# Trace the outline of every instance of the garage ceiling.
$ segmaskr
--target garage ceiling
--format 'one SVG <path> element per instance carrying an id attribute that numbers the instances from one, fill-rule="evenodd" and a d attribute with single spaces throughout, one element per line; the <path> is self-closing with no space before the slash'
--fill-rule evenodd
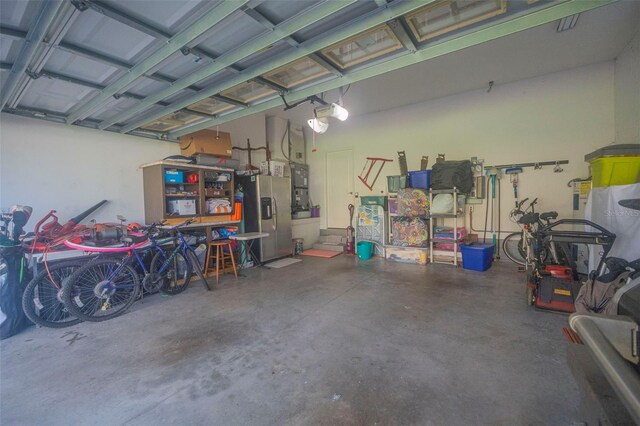
<path id="1" fill-rule="evenodd" d="M 616 1 L 610 0 L 350 0 L 260 1 L 256 0 L 186 1 L 147 0 L 131 1 L 103 0 L 3 0 L 0 9 L 0 62 L 3 111 L 104 130 L 171 140 L 190 132 L 263 111 L 313 95 L 365 80 L 371 81 L 424 66 L 470 51 L 469 47 L 497 43 L 554 24 L 561 18 L 587 12 Z M 421 80 L 414 71 L 412 81 L 419 84 Z M 520 42 L 527 46 L 526 36 Z"/>

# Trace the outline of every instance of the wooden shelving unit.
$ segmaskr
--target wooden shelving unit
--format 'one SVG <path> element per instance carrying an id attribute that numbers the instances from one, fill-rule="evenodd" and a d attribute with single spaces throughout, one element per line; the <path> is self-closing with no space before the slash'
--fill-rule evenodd
<path id="1" fill-rule="evenodd" d="M 196 218 L 197 223 L 207 223 L 229 221 L 234 207 L 234 170 L 232 169 L 193 165 L 169 161 L 162 161 L 141 166 L 143 170 L 145 221 L 149 223 L 164 221 L 170 224 L 175 224 L 183 221 L 187 218 Z M 170 205 L 173 200 L 193 201 L 195 213 L 183 214 L 171 213 Z M 207 200 L 213 200 L 220 199 L 227 200 L 230 204 L 230 211 L 218 213 L 212 212 L 207 208 Z M 183 173 L 183 182 L 166 182 L 165 175 L 166 170 L 175 170 Z M 198 182 L 187 182 L 187 176 L 195 174 Z M 228 180 L 217 180 L 224 175 Z"/>

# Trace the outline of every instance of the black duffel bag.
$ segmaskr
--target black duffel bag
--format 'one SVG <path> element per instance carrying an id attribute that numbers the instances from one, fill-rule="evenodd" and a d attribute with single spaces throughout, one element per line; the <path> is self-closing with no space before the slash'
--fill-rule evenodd
<path id="1" fill-rule="evenodd" d="M 460 193 L 471 193 L 473 186 L 473 174 L 471 161 L 467 160 L 461 161 L 449 161 L 439 162 L 433 165 L 431 173 L 431 189 L 436 190 L 441 190 L 457 188 Z"/>

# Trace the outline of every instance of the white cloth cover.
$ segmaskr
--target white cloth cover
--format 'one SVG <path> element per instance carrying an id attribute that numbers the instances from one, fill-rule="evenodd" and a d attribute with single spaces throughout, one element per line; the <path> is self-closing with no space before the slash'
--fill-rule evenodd
<path id="1" fill-rule="evenodd" d="M 640 258 L 640 211 L 633 210 L 620 206 L 617 202 L 627 199 L 640 198 L 640 184 L 632 184 L 630 185 L 619 185 L 607 187 L 597 187 L 592 189 L 589 195 L 585 212 L 585 218 L 599 225 L 616 234 L 616 239 L 612 249 L 608 255 L 621 258 L 630 261 Z M 595 250 L 591 249 L 589 259 L 589 269 L 593 270 L 598 266 L 601 250 Z"/>
<path id="2" fill-rule="evenodd" d="M 430 209 L 431 213 L 438 214 L 445 214 L 453 212 L 453 195 L 449 194 L 437 194 L 433 199 L 432 204 Z"/>

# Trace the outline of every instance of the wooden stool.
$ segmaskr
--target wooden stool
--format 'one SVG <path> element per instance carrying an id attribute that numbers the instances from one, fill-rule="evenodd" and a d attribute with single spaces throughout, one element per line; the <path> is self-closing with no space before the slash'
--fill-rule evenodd
<path id="1" fill-rule="evenodd" d="M 204 270 L 205 275 L 207 276 L 215 271 L 216 277 L 216 283 L 218 283 L 220 273 L 224 274 L 233 272 L 237 280 L 237 270 L 235 260 L 232 249 L 232 242 L 228 240 L 211 241 L 208 247 Z M 230 259 L 231 265 L 226 264 Z M 215 261 L 215 268 L 211 263 Z M 224 252 L 227 247 L 228 253 Z"/>

